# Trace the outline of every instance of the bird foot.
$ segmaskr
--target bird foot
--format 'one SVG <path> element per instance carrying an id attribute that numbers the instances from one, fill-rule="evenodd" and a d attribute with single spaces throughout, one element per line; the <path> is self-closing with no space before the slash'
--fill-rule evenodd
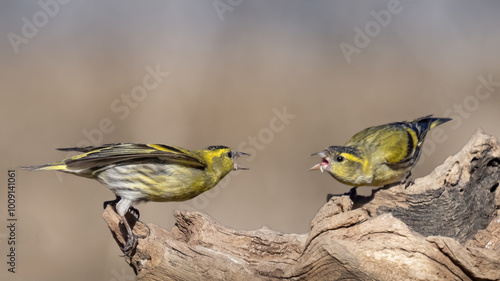
<path id="1" fill-rule="evenodd" d="M 135 208 L 136 207 L 130 206 L 128 211 L 137 219 L 135 220 L 139 220 L 140 216 L 140 212 Z M 106 201 L 103 203 L 103 207 L 105 210 L 107 206 L 111 204 L 111 205 L 116 206 L 116 205 L 121 199 L 122 198 L 118 197 L 114 200 Z"/>
<path id="2" fill-rule="evenodd" d="M 138 242 L 138 240 L 136 236 L 135 235 L 131 235 L 130 237 L 129 235 L 126 243 L 121 249 L 124 254 L 123 256 L 131 257 L 132 252 L 136 249 Z"/>
<path id="3" fill-rule="evenodd" d="M 116 205 L 121 199 L 120 197 L 116 197 L 116 199 L 114 200 L 105 201 L 103 204 L 103 208 L 106 209 L 108 205 L 116 206 Z"/>
<path id="4" fill-rule="evenodd" d="M 131 257 L 133 252 L 136 248 L 138 244 L 138 239 L 143 239 L 147 237 L 151 231 L 149 227 L 145 224 L 142 224 L 147 228 L 148 232 L 148 233 L 144 235 L 139 235 L 135 234 L 132 232 L 127 234 L 127 240 L 126 244 L 122 247 L 120 248 L 124 254 L 124 256 Z"/>
<path id="5" fill-rule="evenodd" d="M 326 199 L 327 202 L 330 201 L 331 198 L 337 196 L 339 196 L 334 194 L 328 193 L 326 198 L 327 200 Z"/>
<path id="6" fill-rule="evenodd" d="M 139 211 L 137 210 L 139 209 L 137 209 L 132 206 L 130 206 L 129 209 L 129 213 L 133 215 L 136 219 L 137 220 L 139 221 L 140 215 Z"/>
<path id="7" fill-rule="evenodd" d="M 357 187 L 354 187 L 350 189 L 349 192 L 348 192 L 343 195 L 348 195 L 351 200 L 352 201 L 354 202 L 357 196 Z"/>
<path id="8" fill-rule="evenodd" d="M 127 231 L 127 239 L 125 244 L 120 248 L 124 254 L 124 256 L 131 257 L 138 244 L 138 238 L 142 239 L 147 237 L 149 235 L 135 235 L 132 231 L 132 229 L 127 220 L 125 216 L 121 216 L 123 223 Z M 135 207 L 129 206 L 128 213 L 133 216 L 136 221 L 139 221 L 140 215 L 139 211 Z M 121 198 L 117 196 L 116 200 L 105 201 L 103 204 L 104 210 L 110 204 L 116 209 L 116 203 L 120 202 Z M 150 231 L 149 226 L 145 225 L 149 233 Z"/>
<path id="9" fill-rule="evenodd" d="M 403 181 L 401 181 L 401 184 L 403 184 L 406 190 L 409 186 L 410 186 L 414 184 L 415 182 L 411 172 L 411 170 L 407 175 Z"/>
<path id="10" fill-rule="evenodd" d="M 352 201 L 354 202 L 357 196 L 357 187 L 354 187 L 350 189 L 350 191 L 345 193 L 341 195 L 328 193 L 327 196 L 327 200 L 325 201 L 329 202 L 332 197 L 336 197 L 348 195 L 351 200 Z"/>

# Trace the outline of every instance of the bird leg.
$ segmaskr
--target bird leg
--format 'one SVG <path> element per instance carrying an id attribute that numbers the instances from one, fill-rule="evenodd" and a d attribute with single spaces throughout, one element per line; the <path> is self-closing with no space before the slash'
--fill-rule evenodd
<path id="1" fill-rule="evenodd" d="M 345 195 L 349 195 L 349 198 L 354 202 L 357 196 L 357 187 L 354 187 L 350 189 L 349 192 L 345 193 Z"/>
<path id="2" fill-rule="evenodd" d="M 133 249 L 135 249 L 138 243 L 138 239 L 136 235 L 133 233 L 131 228 L 125 216 L 120 216 L 126 228 L 127 232 L 127 241 L 126 243 L 121 249 L 125 256 L 130 256 L 128 257 L 132 256 L 130 255 Z"/>
<path id="3" fill-rule="evenodd" d="M 413 185 L 415 182 L 411 172 L 410 170 L 404 179 L 400 182 L 405 186 L 405 189 L 411 185 Z"/>
<path id="4" fill-rule="evenodd" d="M 354 187 L 350 189 L 350 191 L 341 195 L 334 194 L 328 193 L 327 196 L 327 201 L 326 199 L 327 203 L 332 197 L 336 197 L 341 196 L 348 195 L 351 200 L 352 201 L 354 202 L 357 196 L 357 187 Z"/>
<path id="5" fill-rule="evenodd" d="M 146 238 L 149 234 L 143 235 L 137 235 L 133 233 L 132 228 L 129 223 L 125 215 L 124 216 L 120 216 L 126 228 L 127 232 L 127 241 L 126 243 L 121 249 L 125 256 L 129 256 L 130 257 L 132 252 L 136 247 L 138 243 L 138 239 L 142 239 Z M 139 214 L 138 210 L 130 205 L 128 212 L 132 215 L 138 220 Z M 142 224 L 148 229 L 148 234 L 150 231 L 149 227 L 145 224 Z M 137 216 L 133 213 L 136 212 Z"/>
<path id="6" fill-rule="evenodd" d="M 140 215 L 139 210 L 132 206 L 130 206 L 128 211 L 139 221 Z M 110 204 L 112 204 L 114 207 L 121 199 L 121 197 L 117 196 L 115 200 L 105 201 L 103 204 L 103 208 L 106 209 L 106 207 Z"/>
<path id="7" fill-rule="evenodd" d="M 117 208 L 118 203 L 121 202 L 123 203 L 127 201 L 122 201 L 121 197 L 117 196 L 115 200 L 107 201 L 102 205 L 106 208 L 108 204 L 112 204 L 118 212 L 127 231 L 127 240 L 125 244 L 121 249 L 125 256 L 129 256 L 138 243 L 138 238 L 146 238 L 148 235 L 141 236 L 133 234 L 132 228 L 126 218 L 126 212 L 122 215 L 123 210 L 126 208 L 127 212 L 131 214 L 138 222 L 140 215 L 139 211 L 135 208 L 129 204 L 132 202 L 127 202 L 124 206 L 125 208 Z M 127 209 L 126 205 L 129 205 Z M 145 226 L 148 228 L 149 232 L 149 227 Z"/>

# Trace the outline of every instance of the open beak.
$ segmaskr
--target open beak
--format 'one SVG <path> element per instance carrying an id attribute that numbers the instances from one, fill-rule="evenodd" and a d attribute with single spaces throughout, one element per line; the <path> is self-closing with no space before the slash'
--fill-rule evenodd
<path id="1" fill-rule="evenodd" d="M 323 172 L 322 167 L 320 162 L 319 164 L 317 164 L 310 168 L 309 170 L 321 170 L 321 172 Z"/>
<path id="2" fill-rule="evenodd" d="M 233 170 L 248 170 L 250 169 L 242 166 L 240 166 L 237 162 L 236 164 L 236 159 L 241 156 L 250 156 L 250 154 L 246 154 L 248 153 L 234 151 L 233 163 Z"/>
<path id="3" fill-rule="evenodd" d="M 329 163 L 327 159 L 326 158 L 326 154 L 324 151 L 320 151 L 322 152 L 315 153 L 310 156 L 318 156 L 322 157 L 322 162 L 315 165 L 308 170 L 319 170 L 323 173 L 327 168 L 329 165 Z"/>

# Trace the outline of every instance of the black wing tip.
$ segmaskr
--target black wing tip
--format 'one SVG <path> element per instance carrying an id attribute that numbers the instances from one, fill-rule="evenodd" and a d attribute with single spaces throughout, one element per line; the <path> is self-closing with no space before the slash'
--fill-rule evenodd
<path id="1" fill-rule="evenodd" d="M 441 124 L 453 120 L 452 118 L 444 117 L 431 117 L 435 115 L 431 114 L 426 116 L 418 118 L 412 121 L 413 122 L 417 123 L 420 122 L 433 122 L 438 121 L 440 125 Z"/>
<path id="2" fill-rule="evenodd" d="M 66 148 L 56 148 L 56 150 L 61 151 L 82 151 L 86 148 L 84 147 L 68 147 Z"/>
<path id="3" fill-rule="evenodd" d="M 448 122 L 454 120 L 451 118 L 438 118 L 440 122 L 440 124 Z"/>
<path id="4" fill-rule="evenodd" d="M 146 147 L 151 148 L 151 145 L 153 145 L 161 147 L 167 150 L 170 150 L 179 153 L 183 153 L 183 151 L 177 147 L 172 146 L 163 144 L 136 144 L 138 145 L 142 145 Z"/>
<path id="5" fill-rule="evenodd" d="M 106 144 L 98 146 L 94 146 L 76 147 L 70 147 L 60 148 L 56 148 L 56 150 L 61 151 L 71 151 L 84 152 L 88 152 L 96 149 L 108 147 L 129 144 L 127 143 L 109 143 L 111 144 Z"/>

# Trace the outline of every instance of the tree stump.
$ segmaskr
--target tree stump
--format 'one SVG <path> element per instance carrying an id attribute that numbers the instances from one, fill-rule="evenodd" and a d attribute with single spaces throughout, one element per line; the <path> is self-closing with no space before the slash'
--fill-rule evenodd
<path id="1" fill-rule="evenodd" d="M 500 149 L 496 138 L 477 131 L 460 152 L 448 159 L 427 176 L 417 179 L 414 184 L 406 189 L 401 185 L 373 190 L 372 195 L 367 197 L 359 197 L 353 202 L 346 196 L 334 197 L 322 207 L 312 221 L 309 234 L 288 234 L 277 232 L 265 227 L 254 231 L 242 231 L 226 228 L 205 214 L 198 212 L 177 211 L 173 214 L 178 222 L 170 232 L 153 224 L 145 224 L 129 216 L 129 222 L 135 222 L 134 233 L 143 236 L 131 258 L 125 258 L 137 275 L 137 280 L 399 280 L 500 280 L 500 196 L 497 190 L 500 179 Z M 122 246 L 126 238 L 126 230 L 112 207 L 108 205 L 103 215 L 117 243 Z"/>

